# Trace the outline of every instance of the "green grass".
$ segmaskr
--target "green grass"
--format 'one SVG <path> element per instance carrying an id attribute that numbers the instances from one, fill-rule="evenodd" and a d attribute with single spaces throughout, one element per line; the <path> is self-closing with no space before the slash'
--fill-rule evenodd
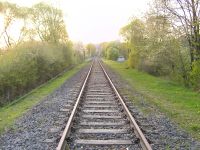
<path id="1" fill-rule="evenodd" d="M 131 86 L 145 96 L 145 100 L 146 102 L 154 107 L 158 108 L 161 112 L 163 112 L 170 118 L 175 122 L 182 128 L 192 135 L 194 137 L 199 140 L 200 140 L 200 94 L 182 86 L 176 83 L 156 77 L 149 75 L 149 74 L 132 69 L 126 69 L 126 63 L 121 63 L 105 60 L 107 61 L 103 61 L 110 66 L 112 68 L 118 73 L 119 73 L 121 77 L 129 82 Z"/>
<path id="2" fill-rule="evenodd" d="M 3 133 L 6 129 L 11 128 L 15 120 L 21 116 L 31 108 L 38 103 L 47 96 L 51 93 L 56 89 L 62 85 L 65 81 L 71 77 L 83 67 L 87 64 L 85 63 L 82 64 L 77 66 L 70 70 L 66 72 L 62 75 L 52 80 L 51 80 L 45 84 L 35 89 L 26 95 L 5 106 L 1 108 L 0 109 L 0 133 Z"/>

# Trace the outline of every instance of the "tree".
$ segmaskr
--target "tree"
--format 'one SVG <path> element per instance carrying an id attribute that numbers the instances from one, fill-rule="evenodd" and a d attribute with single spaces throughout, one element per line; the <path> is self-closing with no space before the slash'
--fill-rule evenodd
<path id="1" fill-rule="evenodd" d="M 106 54 L 107 58 L 107 59 L 112 60 L 117 60 L 117 59 L 119 56 L 119 50 L 113 47 L 109 47 L 107 51 L 107 56 Z"/>
<path id="2" fill-rule="evenodd" d="M 41 40 L 46 42 L 53 43 L 57 43 L 61 42 L 62 43 L 66 43 L 68 40 L 68 35 L 65 27 L 65 23 L 64 23 L 62 11 L 58 9 L 48 5 L 44 3 L 38 3 L 31 8 L 31 21 L 32 21 L 34 25 L 34 29 Z"/>
<path id="3" fill-rule="evenodd" d="M 194 81 L 194 75 L 191 79 L 190 75 L 193 71 L 193 70 L 196 66 L 197 62 L 200 58 L 200 43 L 199 30 L 200 12 L 199 14 L 200 9 L 199 5 L 200 1 L 198 0 L 157 0 L 159 1 L 154 1 L 153 11 L 155 15 L 160 15 L 164 16 L 170 21 L 171 35 L 175 40 L 177 42 L 169 42 L 169 43 L 173 48 L 173 44 L 176 43 L 176 49 L 173 50 L 173 55 L 170 55 L 174 57 L 173 62 L 175 71 L 178 76 L 180 75 L 179 79 L 183 79 L 184 85 L 188 86 L 191 84 L 191 80 L 192 80 Z"/>
<path id="4" fill-rule="evenodd" d="M 126 45 L 126 43 L 122 43 L 119 41 L 112 41 L 110 42 L 105 42 L 101 43 L 99 47 L 100 47 L 101 53 L 101 54 L 104 58 L 111 59 L 111 56 L 112 58 L 112 60 L 116 60 L 119 55 L 121 55 L 125 57 L 126 58 L 128 58 L 128 49 Z M 111 52 L 116 53 L 112 55 L 116 55 L 114 56 L 116 57 L 112 57 L 111 54 L 112 56 Z"/>
<path id="5" fill-rule="evenodd" d="M 130 22 L 130 23 L 122 28 L 121 27 L 120 33 L 124 39 L 124 40 L 127 44 L 129 51 L 129 62 L 134 61 L 134 66 L 132 63 L 128 63 L 131 64 L 128 66 L 133 67 L 134 67 L 138 66 L 139 61 L 136 61 L 136 59 L 138 60 L 138 57 L 142 56 L 140 54 L 144 48 L 145 41 L 144 32 L 145 27 L 143 21 L 139 19 L 135 18 Z"/>
<path id="6" fill-rule="evenodd" d="M 144 24 L 140 19 L 134 18 L 130 23 L 122 28 L 121 27 L 120 33 L 124 39 L 129 45 L 130 50 L 131 48 L 140 49 L 142 44 L 143 44 L 144 40 Z"/>
<path id="7" fill-rule="evenodd" d="M 121 33 L 128 45 L 131 50 L 129 54 L 129 58 L 128 63 L 130 67 L 145 71 L 154 75 L 170 75 L 171 72 L 175 71 L 176 63 L 179 61 L 178 56 L 178 51 L 177 45 L 178 41 L 174 35 L 172 35 L 171 26 L 169 19 L 164 15 L 153 12 L 149 12 L 145 17 L 145 21 L 139 21 L 138 19 L 134 19 L 126 26 L 122 28 Z"/>
<path id="8" fill-rule="evenodd" d="M 170 23 L 167 17 L 159 14 L 150 14 L 146 16 L 146 21 L 145 25 L 146 25 L 145 29 L 146 45 L 144 50 L 143 51 L 142 56 L 145 57 L 145 60 L 148 60 L 152 67 L 154 67 L 154 74 L 158 75 L 161 74 L 168 74 L 175 69 L 174 66 L 174 62 L 176 54 L 176 51 L 172 44 L 175 39 L 171 33 Z"/>
<path id="9" fill-rule="evenodd" d="M 200 27 L 199 22 L 200 24 L 200 4 L 199 6 L 200 1 L 198 0 L 161 0 L 161 2 L 163 9 L 166 12 L 164 13 L 172 14 L 173 18 L 174 26 L 179 27 L 177 28 L 182 28 L 183 33 L 186 37 L 189 44 L 190 54 L 191 62 L 191 66 L 193 61 L 200 59 L 200 35 L 199 31 Z"/>
<path id="10" fill-rule="evenodd" d="M 20 7 L 15 4 L 10 3 L 6 2 L 2 3 L 0 3 L 0 13 L 3 15 L 4 19 L 4 27 L 2 32 L 0 36 L 0 38 L 3 37 L 5 42 L 7 46 L 7 47 L 11 47 L 13 44 L 17 44 L 21 42 L 25 36 L 26 21 L 28 14 L 29 9 L 26 7 Z M 17 40 L 12 38 L 10 33 L 9 30 L 15 21 L 18 21 L 21 20 L 23 21 L 23 25 L 21 29 L 20 30 L 20 34 Z"/>
<path id="11" fill-rule="evenodd" d="M 11 46 L 13 41 L 11 37 L 8 32 L 8 30 L 10 26 L 14 21 L 15 17 L 16 19 L 17 13 L 17 6 L 14 4 L 9 3 L 7 2 L 3 2 L 5 3 L 1 3 L 1 13 L 3 14 L 4 18 L 4 28 L 2 34 L 1 32 L 1 37 L 2 35 L 7 46 L 8 47 L 10 47 Z"/>

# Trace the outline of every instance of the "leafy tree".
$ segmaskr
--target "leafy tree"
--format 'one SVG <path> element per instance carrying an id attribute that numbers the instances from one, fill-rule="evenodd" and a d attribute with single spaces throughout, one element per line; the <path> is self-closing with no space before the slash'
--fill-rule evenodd
<path id="1" fill-rule="evenodd" d="M 190 53 L 191 63 L 198 59 L 200 59 L 200 33 L 199 35 L 200 26 L 199 21 L 200 23 L 200 12 L 199 14 L 200 8 L 200 4 L 199 6 L 200 1 L 198 0 L 161 0 L 160 2 L 161 6 L 163 9 L 163 11 L 171 16 L 172 22 L 174 22 L 174 26 L 175 26 L 182 29 L 182 33 L 186 36 L 189 46 Z"/>
<path id="2" fill-rule="evenodd" d="M 144 28 L 145 28 L 144 24 L 140 19 L 134 18 L 129 24 L 125 26 L 120 30 L 120 34 L 121 34 L 125 41 L 126 42 L 127 42 L 130 49 L 134 49 L 138 50 L 141 49 L 142 44 L 143 46 L 144 40 Z"/>
<path id="3" fill-rule="evenodd" d="M 46 42 L 36 42 L 30 41 L 32 42 L 25 42 L 18 45 L 9 49 L 0 59 L 0 106 L 11 101 L 15 98 L 24 94 L 39 85 L 43 83 L 52 78 L 74 63 L 72 59 L 73 56 L 72 53 L 71 45 L 61 44 L 58 45 L 54 44 L 50 44 Z"/>
<path id="4" fill-rule="evenodd" d="M 0 36 L 4 38 L 8 48 L 0 53 L 0 106 L 11 101 L 17 97 L 22 95 L 41 84 L 54 77 L 61 72 L 72 65 L 83 61 L 83 57 L 82 53 L 78 51 L 80 50 L 73 51 L 72 42 L 69 41 L 63 18 L 62 11 L 49 5 L 42 3 L 37 4 L 30 8 L 24 7 L 20 7 L 15 4 L 13 4 L 6 2 L 0 2 L 0 12 L 4 18 L 4 28 Z M 10 32 L 10 28 L 12 28 L 15 22 L 20 20 L 24 24 L 19 28 L 15 29 L 21 31 L 17 40 L 12 38 Z"/>
<path id="5" fill-rule="evenodd" d="M 122 43 L 118 41 L 113 41 L 109 42 L 105 42 L 100 44 L 101 54 L 104 58 L 111 59 L 110 56 L 108 56 L 108 54 L 111 55 L 113 55 L 109 53 L 113 51 L 116 54 L 114 54 L 116 58 L 115 58 L 111 60 L 116 60 L 119 55 L 121 55 L 125 57 L 126 58 L 128 58 L 128 49 L 125 43 Z"/>
<path id="6" fill-rule="evenodd" d="M 144 52 L 141 54 L 151 63 L 151 67 L 155 67 L 153 69 L 154 74 L 158 74 L 156 75 L 163 74 L 168 74 L 175 69 L 174 67 L 176 52 L 176 48 L 172 46 L 172 44 L 175 39 L 170 33 L 171 33 L 170 23 L 166 17 L 161 15 L 156 15 L 152 14 L 147 16 L 146 23 L 145 35 L 146 39 L 146 46 Z"/>
<path id="7" fill-rule="evenodd" d="M 32 21 L 34 25 L 34 29 L 41 40 L 47 42 L 53 43 L 57 43 L 62 42 L 60 43 L 65 43 L 68 41 L 68 37 L 64 22 L 63 17 L 62 11 L 58 9 L 44 3 L 38 3 L 31 8 L 31 21 Z"/>
<path id="8" fill-rule="evenodd" d="M 141 56 L 140 54 L 144 48 L 145 41 L 144 32 L 145 27 L 143 21 L 139 20 L 141 19 L 134 18 L 129 24 L 123 27 L 120 31 L 120 33 L 124 39 L 127 44 L 129 51 L 130 49 L 129 58 L 129 63 L 130 67 L 135 67 L 139 65 L 139 61 L 136 61 L 135 61 L 137 57 L 137 60 Z M 134 62 L 135 63 L 131 63 L 131 61 L 134 61 Z M 133 57 L 135 58 L 132 58 Z"/>
<path id="9" fill-rule="evenodd" d="M 11 36 L 9 32 L 9 29 L 10 27 L 17 18 L 21 18 L 23 16 L 21 12 L 20 13 L 20 8 L 15 4 L 10 3 L 6 2 L 2 2 L 4 3 L 0 3 L 0 12 L 4 17 L 4 25 L 3 30 L 0 36 L 0 38 L 3 37 L 5 42 L 7 46 L 8 47 L 9 47 L 15 43 L 14 39 Z"/>
<path id="10" fill-rule="evenodd" d="M 136 50 L 135 52 L 134 50 L 130 52 L 128 62 L 129 67 L 133 68 L 137 68 L 139 60 L 138 57 L 138 53 L 137 55 Z"/>
<path id="11" fill-rule="evenodd" d="M 170 77 L 175 80 L 184 83 L 185 86 L 189 86 L 192 84 L 198 87 L 199 79 L 200 73 L 199 75 L 200 44 L 200 32 L 199 28 L 200 16 L 200 9 L 199 0 L 157 0 L 159 1 L 154 1 L 152 7 L 147 13 L 143 20 L 134 18 L 125 26 L 120 30 L 120 34 L 121 34 L 129 50 L 129 54 L 128 63 L 130 67 L 145 71 L 154 75 L 161 75 Z"/>
<path id="12" fill-rule="evenodd" d="M 175 73 L 178 67 L 182 66 L 184 71 L 185 65 L 179 65 L 181 61 L 182 57 L 182 53 L 179 54 L 180 46 L 178 46 L 179 40 L 172 34 L 172 30 L 170 22 L 166 16 L 157 14 L 151 12 L 151 13 L 147 14 L 142 24 L 138 23 L 142 21 L 139 21 L 134 19 L 131 23 L 121 29 L 121 35 L 124 37 L 127 44 L 131 50 L 129 57 L 128 63 L 130 67 L 145 71 L 154 75 L 170 75 Z M 186 73 L 184 72 L 183 75 L 186 81 L 185 75 Z"/>
<path id="13" fill-rule="evenodd" d="M 199 4 L 199 0 L 195 1 L 196 0 L 161 0 L 157 1 L 154 1 L 153 10 L 154 8 L 154 14 L 159 15 L 165 16 L 170 22 L 170 26 L 171 30 L 169 35 L 174 37 L 177 41 L 176 43 L 178 43 L 177 48 L 170 52 L 173 52 L 174 62 L 173 61 L 175 68 L 174 72 L 177 72 L 177 75 L 181 75 L 180 78 L 182 78 L 186 86 L 190 86 L 190 75 L 192 71 L 193 73 L 193 67 L 196 61 L 200 59 L 200 44 L 199 28 L 200 14 L 198 13 L 200 9 Z M 170 45 L 174 44 L 173 42 L 169 43 Z M 176 54 L 175 56 L 174 54 L 174 50 Z"/>
<path id="14" fill-rule="evenodd" d="M 113 60 L 117 60 L 117 59 L 119 56 L 119 50 L 113 47 L 109 47 L 107 51 L 107 56 L 106 54 L 107 58 L 108 59 Z"/>

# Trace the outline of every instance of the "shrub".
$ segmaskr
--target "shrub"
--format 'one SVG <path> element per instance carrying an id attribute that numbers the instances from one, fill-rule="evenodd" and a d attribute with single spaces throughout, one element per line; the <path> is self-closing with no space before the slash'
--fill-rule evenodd
<path id="1" fill-rule="evenodd" d="M 138 57 L 138 56 L 136 52 L 135 51 L 131 51 L 131 53 L 129 55 L 128 62 L 128 66 L 131 68 L 137 68 L 138 64 L 138 60 L 139 62 Z"/>
<path id="2" fill-rule="evenodd" d="M 193 86 L 197 89 L 200 89 L 200 60 L 193 62 L 192 66 L 192 70 L 190 74 L 191 82 Z"/>
<path id="3" fill-rule="evenodd" d="M 107 51 L 107 59 L 112 60 L 117 60 L 117 59 L 119 56 L 119 50 L 113 47 L 109 47 Z"/>
<path id="4" fill-rule="evenodd" d="M 27 42 L 7 50 L 0 58 L 0 106 L 11 101 L 17 97 L 22 95 L 39 85 L 45 82 L 64 70 L 65 68 L 70 66 L 73 62 L 72 61 L 72 50 L 70 45 L 65 44 L 52 45 L 47 43 L 37 42 Z"/>

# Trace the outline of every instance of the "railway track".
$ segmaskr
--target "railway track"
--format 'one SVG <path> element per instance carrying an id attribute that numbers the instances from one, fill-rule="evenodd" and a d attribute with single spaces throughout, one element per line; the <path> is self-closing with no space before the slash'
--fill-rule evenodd
<path id="1" fill-rule="evenodd" d="M 64 131 L 58 145 L 57 150 L 70 149 L 130 149 L 139 149 L 150 150 L 152 149 L 150 145 L 134 119 L 120 95 L 102 65 L 100 61 L 96 59 L 93 62 L 86 77 L 72 111 L 67 123 Z"/>

